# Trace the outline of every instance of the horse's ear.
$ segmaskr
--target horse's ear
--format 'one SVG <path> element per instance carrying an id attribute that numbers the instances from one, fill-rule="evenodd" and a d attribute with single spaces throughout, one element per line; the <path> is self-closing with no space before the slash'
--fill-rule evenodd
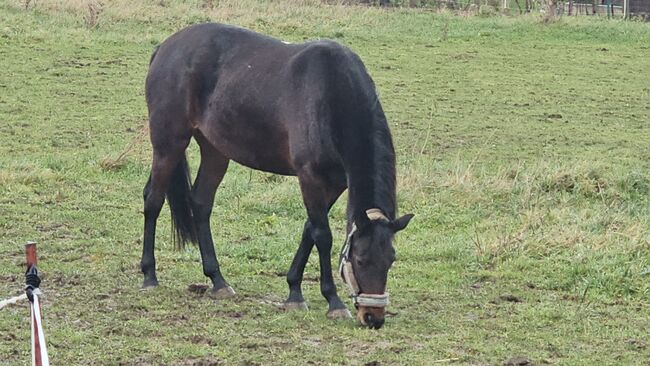
<path id="1" fill-rule="evenodd" d="M 402 230 L 407 227 L 410 221 L 414 216 L 414 214 L 407 214 L 405 215 L 392 221 L 390 224 L 394 232 L 397 232 Z"/>

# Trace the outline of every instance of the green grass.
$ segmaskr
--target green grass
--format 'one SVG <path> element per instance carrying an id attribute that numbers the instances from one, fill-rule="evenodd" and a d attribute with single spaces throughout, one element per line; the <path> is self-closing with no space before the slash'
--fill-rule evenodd
<path id="1" fill-rule="evenodd" d="M 49 350 L 54 365 L 226 364 L 243 365 L 365 364 L 376 360 L 382 365 L 429 365 L 433 364 L 500 365 L 512 356 L 526 356 L 536 364 L 587 365 L 648 365 L 650 353 L 650 88 L 649 24 L 592 19 L 565 19 L 546 27 L 535 17 L 463 17 L 429 11 L 319 5 L 317 1 L 285 2 L 221 1 L 213 10 L 201 8 L 201 1 L 106 1 L 93 25 L 84 1 L 37 2 L 26 11 L 19 1 L 0 0 L 0 299 L 19 294 L 22 284 L 24 242 L 38 240 L 45 296 L 43 310 Z M 141 193 L 149 171 L 150 148 L 141 131 L 146 122 L 143 83 L 152 48 L 182 26 L 209 20 L 231 22 L 290 41 L 332 37 L 358 51 L 375 80 L 394 135 L 398 156 L 400 212 L 415 212 L 416 218 L 397 239 L 398 260 L 390 273 L 391 311 L 397 312 L 380 332 L 360 329 L 352 321 L 332 322 L 325 319 L 326 303 L 318 291 L 318 258 L 313 254 L 306 270 L 305 292 L 310 311 L 284 314 L 273 306 L 288 294 L 284 277 L 298 242 L 305 215 L 295 178 L 275 177 L 232 164 L 218 193 L 212 223 L 223 272 L 240 296 L 234 301 L 219 302 L 188 292 L 187 284 L 205 281 L 196 247 L 174 252 L 167 207 L 160 218 L 156 251 L 161 288 L 140 293 Z M 29 365 L 28 310 L 24 304 L 0 310 L 0 365 Z M 345 196 L 331 211 L 336 251 L 343 242 Z M 112 168 L 108 165 L 130 146 L 129 153 Z M 198 153 L 192 145 L 189 159 L 196 168 Z"/>

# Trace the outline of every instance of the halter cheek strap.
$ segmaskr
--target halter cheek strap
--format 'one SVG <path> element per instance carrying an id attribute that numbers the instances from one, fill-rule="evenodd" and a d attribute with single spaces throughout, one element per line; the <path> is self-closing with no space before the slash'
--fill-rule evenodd
<path id="1" fill-rule="evenodd" d="M 382 294 L 367 294 L 361 293 L 358 283 L 354 274 L 352 263 L 350 261 L 352 237 L 357 230 L 356 224 L 353 223 L 351 230 L 347 237 L 345 244 L 340 254 L 339 272 L 344 282 L 348 287 L 350 295 L 353 299 L 355 306 L 374 307 L 386 307 L 389 303 L 389 295 L 386 291 Z M 377 221 L 379 220 L 390 221 L 378 208 L 373 208 L 366 211 L 368 218 L 372 221 Z"/>

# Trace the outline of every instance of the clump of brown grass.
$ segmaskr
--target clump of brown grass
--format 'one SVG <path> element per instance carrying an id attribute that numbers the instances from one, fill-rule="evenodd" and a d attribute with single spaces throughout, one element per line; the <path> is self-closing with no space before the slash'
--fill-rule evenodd
<path id="1" fill-rule="evenodd" d="M 546 177 L 541 183 L 541 189 L 546 193 L 559 192 L 574 193 L 583 195 L 587 197 L 597 196 L 603 193 L 610 184 L 597 170 L 590 170 L 588 171 L 559 171 Z"/>
<path id="2" fill-rule="evenodd" d="M 87 12 L 84 16 L 84 22 L 87 28 L 91 29 L 96 28 L 99 23 L 100 14 L 102 13 L 103 9 L 103 4 L 99 2 L 93 1 L 87 2 Z"/>
<path id="3" fill-rule="evenodd" d="M 204 9 L 213 10 L 214 8 L 213 0 L 203 0 L 203 7 Z"/>
<path id="4" fill-rule="evenodd" d="M 123 168 L 126 164 L 128 156 L 134 151 L 136 147 L 140 146 L 143 142 L 148 134 L 148 126 L 143 126 L 136 135 L 122 152 L 115 158 L 106 157 L 102 158 L 99 164 L 103 170 L 108 171 L 115 171 Z"/>

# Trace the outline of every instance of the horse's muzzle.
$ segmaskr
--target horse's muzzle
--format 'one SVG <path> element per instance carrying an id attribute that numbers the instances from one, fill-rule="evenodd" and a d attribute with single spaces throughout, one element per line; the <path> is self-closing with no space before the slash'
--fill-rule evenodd
<path id="1" fill-rule="evenodd" d="M 371 307 L 359 306 L 357 310 L 357 319 L 360 324 L 368 327 L 372 329 L 379 329 L 383 326 L 385 319 L 385 308 L 381 307 Z"/>

